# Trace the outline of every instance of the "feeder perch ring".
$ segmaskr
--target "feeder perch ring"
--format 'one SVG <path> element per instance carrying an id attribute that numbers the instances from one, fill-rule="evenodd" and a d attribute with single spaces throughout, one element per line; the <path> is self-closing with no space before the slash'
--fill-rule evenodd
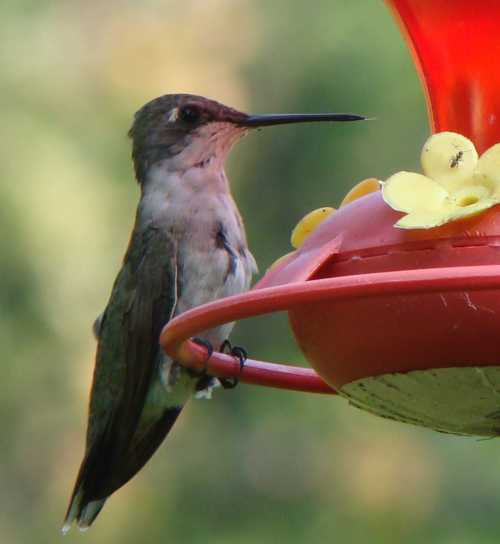
<path id="1" fill-rule="evenodd" d="M 248 359 L 242 370 L 233 357 L 215 351 L 207 362 L 207 350 L 189 339 L 201 331 L 237 320 L 275 312 L 289 310 L 301 304 L 322 301 L 363 299 L 392 295 L 412 295 L 426 293 L 463 292 L 496 289 L 500 288 L 500 265 L 481 265 L 475 266 L 394 271 L 299 282 L 254 290 L 200 306 L 184 313 L 170 321 L 161 333 L 160 343 L 166 353 L 188 368 L 201 369 L 205 367 L 210 374 L 221 377 L 238 377 L 241 382 L 314 393 L 325 393 L 334 394 L 335 390 L 327 385 L 317 373 L 310 369 Z"/>

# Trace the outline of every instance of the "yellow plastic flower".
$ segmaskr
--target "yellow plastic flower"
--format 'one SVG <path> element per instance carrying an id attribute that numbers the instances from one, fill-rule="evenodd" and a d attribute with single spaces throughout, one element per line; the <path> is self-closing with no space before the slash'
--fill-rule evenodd
<path id="1" fill-rule="evenodd" d="M 291 236 L 291 244 L 295 250 L 300 248 L 304 242 L 318 227 L 321 223 L 335 211 L 335 208 L 329 207 L 323 207 L 312 211 L 305 215 L 297 224 L 293 230 Z M 380 190 L 380 181 L 374 178 L 369 178 L 360 182 L 351 189 L 344 198 L 340 206 L 340 208 L 359 198 L 369 193 Z M 269 270 L 273 269 L 292 253 L 291 252 L 279 258 L 270 266 Z"/>
<path id="2" fill-rule="evenodd" d="M 335 209 L 331 207 L 322 207 L 310 212 L 299 221 L 293 230 L 291 236 L 291 245 L 296 249 L 300 247 L 304 242 L 321 223 L 335 211 Z"/>
<path id="3" fill-rule="evenodd" d="M 374 192 L 379 191 L 381 187 L 379 179 L 373 178 L 367 178 L 357 184 L 349 191 L 341 202 L 340 207 L 342 207 L 358 199 L 367 194 Z"/>
<path id="4" fill-rule="evenodd" d="M 489 149 L 479 158 L 473 143 L 462 135 L 450 132 L 443 132 L 432 135 L 423 146 L 421 161 L 424 174 L 408 172 L 399 172 L 390 177 L 382 186 L 382 194 L 386 203 L 393 209 L 407 214 L 395 223 L 396 227 L 408 229 L 427 229 L 439 226 L 452 221 L 478 214 L 500 202 L 500 144 L 495 145 Z"/>

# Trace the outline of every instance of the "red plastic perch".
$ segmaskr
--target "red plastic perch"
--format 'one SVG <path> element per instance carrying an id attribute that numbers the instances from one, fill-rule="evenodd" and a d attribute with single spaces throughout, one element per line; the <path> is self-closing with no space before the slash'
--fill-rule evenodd
<path id="1" fill-rule="evenodd" d="M 300 282 L 254 290 L 210 303 L 186 312 L 169 322 L 162 332 L 160 342 L 166 352 L 187 367 L 200 370 L 204 368 L 212 375 L 223 377 L 238 377 L 241 382 L 314 393 L 336 393 L 313 370 L 309 369 L 248 359 L 242 371 L 234 357 L 215 352 L 208 361 L 206 349 L 188 339 L 205 330 L 226 323 L 258 315 L 287 310 L 303 303 L 330 300 L 341 300 L 392 295 L 458 291 L 471 291 L 500 288 L 500 265 L 482 265 L 480 266 L 454 267 L 384 272 Z"/>

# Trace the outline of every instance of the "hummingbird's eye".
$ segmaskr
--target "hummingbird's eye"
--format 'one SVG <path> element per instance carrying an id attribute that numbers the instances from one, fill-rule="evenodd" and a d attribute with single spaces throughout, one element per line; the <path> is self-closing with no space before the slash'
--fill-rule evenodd
<path id="1" fill-rule="evenodd" d="M 194 124 L 200 120 L 201 114 L 201 110 L 196 106 L 191 105 L 187 105 L 180 108 L 179 115 L 180 119 L 185 122 L 190 124 Z"/>

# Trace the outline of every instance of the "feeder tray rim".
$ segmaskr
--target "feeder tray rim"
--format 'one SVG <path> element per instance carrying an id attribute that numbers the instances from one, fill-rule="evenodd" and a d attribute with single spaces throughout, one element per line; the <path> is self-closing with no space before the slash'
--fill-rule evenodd
<path id="1" fill-rule="evenodd" d="M 336 393 L 312 369 L 248 359 L 242 369 L 233 357 L 215 351 L 207 362 L 207 349 L 190 340 L 202 331 L 237 320 L 297 308 L 300 304 L 338 300 L 349 300 L 369 297 L 374 298 L 390 295 L 408 295 L 441 292 L 489 290 L 500 288 L 500 265 L 461 266 L 379 272 L 289 283 L 261 288 L 255 288 L 247 292 L 222 299 L 197 307 L 178 316 L 167 324 L 160 335 L 160 344 L 166 353 L 187 368 L 202 370 L 219 377 L 236 377 L 242 382 L 299 391 L 319 393 Z"/>

